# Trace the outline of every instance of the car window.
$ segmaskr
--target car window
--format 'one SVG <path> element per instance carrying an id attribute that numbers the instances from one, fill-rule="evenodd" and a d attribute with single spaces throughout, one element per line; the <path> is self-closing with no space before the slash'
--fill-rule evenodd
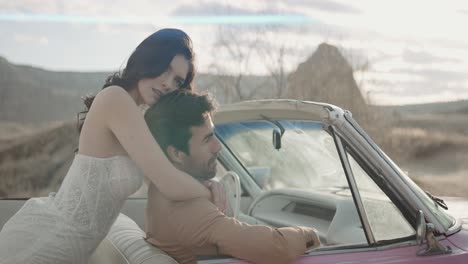
<path id="1" fill-rule="evenodd" d="M 390 240 L 407 237 L 415 235 L 415 231 L 405 218 L 397 207 L 369 176 L 350 154 L 347 153 L 353 175 L 357 185 L 358 189 L 371 229 L 376 241 Z"/>
<path id="2" fill-rule="evenodd" d="M 228 147 L 249 172 L 262 189 L 266 191 L 284 187 L 291 187 L 309 189 L 317 189 L 330 187 L 334 188 L 341 187 L 347 184 L 333 139 L 328 133 L 323 130 L 321 122 L 294 121 L 281 121 L 280 123 L 286 130 L 282 138 L 282 146 L 277 151 L 272 145 L 272 130 L 278 130 L 277 126 L 267 121 L 258 121 L 256 122 L 243 122 L 217 126 L 217 132 Z"/>

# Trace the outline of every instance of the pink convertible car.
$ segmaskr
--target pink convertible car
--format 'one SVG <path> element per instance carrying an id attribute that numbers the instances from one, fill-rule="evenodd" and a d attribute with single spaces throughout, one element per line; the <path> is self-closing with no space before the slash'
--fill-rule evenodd
<path id="1" fill-rule="evenodd" d="M 315 227 L 321 236 L 322 246 L 304 254 L 296 262 L 305 264 L 352 263 L 441 263 L 445 264 L 468 263 L 468 225 L 448 213 L 447 207 L 456 206 L 458 216 L 463 217 L 468 208 L 463 201 L 446 202 L 422 190 L 390 160 L 353 119 L 351 113 L 332 105 L 292 100 L 263 100 L 244 102 L 223 106 L 215 116 L 216 134 L 224 146 L 219 159 L 218 176 L 231 175 L 234 180 L 239 181 L 238 195 L 229 198 L 235 210 L 234 215 L 241 220 L 276 227 L 297 225 Z M 156 248 L 150 246 L 143 239 L 145 197 L 129 199 L 107 237 L 101 244 L 91 259 L 91 263 L 176 263 L 172 258 Z M 24 201 L 2 201 L 2 220 L 9 217 Z M 200 258 L 198 263 L 243 263 L 243 261 L 227 257 Z"/>

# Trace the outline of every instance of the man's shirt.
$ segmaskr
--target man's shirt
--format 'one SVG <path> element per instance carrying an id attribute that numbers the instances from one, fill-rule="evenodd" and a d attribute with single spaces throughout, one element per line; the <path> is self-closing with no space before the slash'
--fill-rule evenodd
<path id="1" fill-rule="evenodd" d="M 261 225 L 250 225 L 226 216 L 212 203 L 207 199 L 201 198 L 185 201 L 174 202 L 167 199 L 161 194 L 154 185 L 150 184 L 148 192 L 148 202 L 146 210 L 146 237 L 147 241 L 164 251 L 181 264 L 196 263 L 198 256 L 205 256 L 228 255 L 255 263 L 290 263 L 306 251 L 306 242 L 313 240 L 313 229 L 305 227 L 293 227 L 273 228 Z"/>

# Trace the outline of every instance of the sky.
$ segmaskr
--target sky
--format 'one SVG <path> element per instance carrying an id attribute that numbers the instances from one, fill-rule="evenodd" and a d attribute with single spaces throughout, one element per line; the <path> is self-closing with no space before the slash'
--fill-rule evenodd
<path id="1" fill-rule="evenodd" d="M 281 47 L 285 48 L 284 64 L 287 71 L 293 71 L 314 52 L 320 43 L 325 42 L 337 46 L 355 67 L 368 63 L 364 71 L 357 71 L 355 75 L 363 94 L 374 104 L 407 104 L 468 99 L 468 44 L 468 35 L 465 28 L 468 23 L 468 1 L 447 0 L 443 1 L 403 0 L 382 1 L 368 0 L 243 0 L 231 1 L 209 0 L 129 0 L 0 0 L 0 54 L 12 63 L 30 65 L 56 71 L 113 71 L 121 68 L 132 51 L 146 36 L 161 28 L 172 27 L 183 29 L 191 36 L 197 56 L 198 72 L 220 71 L 214 65 L 223 65 L 223 70 L 237 75 L 240 66 L 219 49 L 219 34 L 231 35 L 245 49 L 250 42 L 260 40 L 263 46 L 268 48 L 268 57 L 252 57 L 242 70 L 252 74 L 267 74 L 269 64 L 259 62 L 264 58 L 274 59 Z"/>

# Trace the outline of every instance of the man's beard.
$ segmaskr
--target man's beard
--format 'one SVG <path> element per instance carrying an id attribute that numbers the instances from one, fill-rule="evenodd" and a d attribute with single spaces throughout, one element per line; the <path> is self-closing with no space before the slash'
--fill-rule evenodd
<path id="1" fill-rule="evenodd" d="M 183 170 L 183 171 L 190 175 L 195 179 L 201 182 L 203 182 L 211 179 L 215 177 L 216 176 L 217 168 L 217 160 L 218 156 L 217 155 L 213 157 L 206 163 L 205 167 L 198 163 L 199 167 L 193 163 L 186 163 L 179 168 Z"/>
<path id="2" fill-rule="evenodd" d="M 201 182 L 203 182 L 211 179 L 215 177 L 216 174 L 214 173 L 208 173 L 206 174 L 202 176 L 203 175 L 196 176 L 192 175 L 195 179 Z"/>

